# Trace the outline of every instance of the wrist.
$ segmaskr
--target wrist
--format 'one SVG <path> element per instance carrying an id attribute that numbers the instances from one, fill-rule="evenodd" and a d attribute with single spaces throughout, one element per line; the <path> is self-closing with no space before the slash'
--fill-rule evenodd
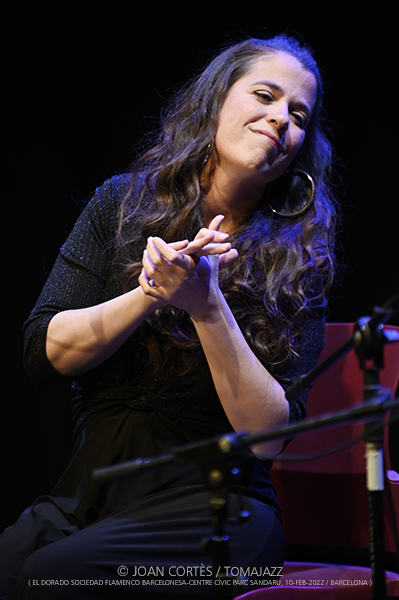
<path id="1" fill-rule="evenodd" d="M 132 291 L 133 293 L 138 295 L 145 317 L 148 316 L 154 312 L 164 304 L 162 300 L 151 296 L 145 293 L 141 287 L 139 286 Z"/>
<path id="2" fill-rule="evenodd" d="M 224 315 L 227 304 L 223 295 L 219 288 L 213 293 L 209 294 L 207 301 L 201 303 L 190 311 L 190 317 L 194 324 L 204 323 L 209 324 L 216 323 Z"/>

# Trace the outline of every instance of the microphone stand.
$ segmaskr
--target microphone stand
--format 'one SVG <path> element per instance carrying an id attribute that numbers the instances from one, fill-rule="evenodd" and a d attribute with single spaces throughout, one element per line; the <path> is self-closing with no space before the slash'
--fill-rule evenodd
<path id="1" fill-rule="evenodd" d="M 397 331 L 383 330 L 383 325 L 392 315 L 399 298 L 399 292 L 381 308 L 375 308 L 373 317 L 366 317 L 359 319 L 355 326 L 353 335 L 324 362 L 317 369 L 316 377 L 353 347 L 359 360 L 359 368 L 364 371 L 363 398 L 365 403 L 379 394 L 381 390 L 379 372 L 384 366 L 384 345 L 398 341 Z M 373 600 L 386 600 L 386 586 L 384 556 L 384 514 L 383 510 L 384 474 L 383 446 L 384 440 L 383 424 L 381 420 L 381 428 L 377 429 L 370 423 L 365 423 L 366 459 L 369 523 L 370 563 L 372 571 L 373 585 Z M 287 391 L 287 399 L 291 400 L 296 399 L 298 392 L 315 380 L 311 372 Z"/>
<path id="2" fill-rule="evenodd" d="M 206 544 L 213 555 L 213 590 L 214 598 L 228 598 L 233 590 L 235 596 L 241 591 L 238 585 L 234 585 L 232 589 L 227 585 L 215 585 L 215 580 L 230 579 L 223 569 L 228 563 L 228 537 L 224 533 L 224 524 L 226 516 L 228 485 L 232 465 L 239 465 L 249 453 L 249 447 L 254 444 L 318 430 L 352 421 L 374 423 L 381 420 L 386 412 L 395 408 L 399 409 L 399 402 L 392 398 L 390 391 L 382 387 L 376 396 L 349 410 L 328 413 L 320 418 L 309 419 L 297 425 L 291 425 L 250 435 L 230 433 L 201 442 L 182 446 L 171 453 L 148 459 L 139 458 L 121 463 L 115 466 L 99 468 L 92 472 L 92 479 L 101 485 L 114 479 L 136 476 L 155 468 L 191 463 L 201 465 L 206 474 L 205 481 L 209 491 L 214 529 L 214 536 L 208 540 Z M 381 578 L 373 576 L 373 600 L 386 600 L 383 595 L 378 597 L 374 582 L 379 582 Z M 371 564 L 373 571 L 381 567 L 381 560 Z M 385 570 L 383 585 L 385 589 Z M 224 468 L 218 469 L 222 463 Z"/>
<path id="3" fill-rule="evenodd" d="M 399 407 L 399 403 L 393 399 L 390 391 L 379 387 L 379 370 L 383 365 L 383 348 L 385 344 L 398 341 L 395 331 L 385 331 L 382 326 L 393 314 L 392 306 L 399 300 L 399 293 L 382 308 L 377 308 L 373 317 L 360 319 L 355 326 L 354 334 L 325 360 L 308 374 L 302 377 L 286 391 L 286 397 L 291 402 L 300 396 L 326 370 L 354 346 L 362 368 L 365 372 L 364 391 L 364 403 L 348 410 L 329 413 L 320 418 L 308 419 L 298 425 L 291 425 L 250 435 L 230 433 L 180 447 L 171 453 L 152 458 L 140 458 L 114 466 L 95 469 L 92 474 L 93 480 L 100 484 L 116 478 L 130 477 L 152 469 L 175 464 L 195 463 L 200 465 L 209 491 L 214 535 L 206 544 L 213 555 L 214 567 L 213 590 L 214 598 L 226 598 L 230 596 L 229 586 L 215 585 L 216 579 L 229 578 L 223 569 L 228 563 L 228 538 L 223 531 L 226 518 L 229 482 L 232 466 L 238 465 L 250 454 L 249 449 L 251 445 L 317 430 L 354 420 L 366 422 L 367 462 L 367 484 L 369 496 L 370 536 L 370 560 L 373 578 L 373 600 L 386 600 L 385 573 L 383 555 L 383 514 L 382 495 L 384 487 L 384 474 L 382 456 L 383 436 L 382 427 L 375 433 L 376 419 L 381 423 L 386 412 Z M 240 592 L 239 586 L 234 584 L 234 595 Z"/>
<path id="4" fill-rule="evenodd" d="M 383 507 L 384 491 L 384 464 L 383 449 L 384 437 L 383 426 L 381 422 L 381 428 L 373 431 L 367 422 L 365 428 L 366 454 L 366 464 L 368 499 L 369 523 L 370 560 L 373 576 L 373 600 L 386 600 L 386 584 L 384 558 L 384 511 Z M 380 388 L 379 370 L 384 367 L 383 346 L 391 341 L 384 331 L 381 324 L 371 327 L 369 325 L 370 321 L 363 319 L 357 323 L 354 336 L 354 345 L 359 361 L 360 368 L 364 371 L 363 397 L 365 402 L 379 392 Z"/>

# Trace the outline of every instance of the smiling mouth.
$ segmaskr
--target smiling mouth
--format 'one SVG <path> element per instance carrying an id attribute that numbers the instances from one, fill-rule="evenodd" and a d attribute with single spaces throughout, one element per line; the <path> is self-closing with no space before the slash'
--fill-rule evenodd
<path id="1" fill-rule="evenodd" d="M 251 129 L 252 132 L 258 135 L 266 138 L 270 140 L 279 152 L 283 152 L 283 148 L 282 145 L 280 141 L 277 137 L 270 133 L 262 130 L 253 130 Z"/>

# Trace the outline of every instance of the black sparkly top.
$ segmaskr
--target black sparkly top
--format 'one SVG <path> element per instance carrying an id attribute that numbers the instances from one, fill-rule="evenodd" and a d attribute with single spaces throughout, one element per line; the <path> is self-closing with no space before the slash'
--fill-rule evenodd
<path id="1" fill-rule="evenodd" d="M 166 382 L 159 380 L 143 360 L 144 350 L 140 335 L 135 333 L 115 354 L 101 365 L 71 381 L 74 394 L 75 447 L 72 461 L 53 493 L 74 498 L 76 506 L 97 506 L 97 516 L 106 514 L 141 494 L 151 493 L 158 488 L 159 478 L 147 478 L 145 487 L 116 482 L 110 489 L 117 487 L 119 491 L 99 498 L 87 476 L 91 469 L 124 460 L 167 452 L 177 446 L 233 430 L 217 396 L 205 357 L 193 372 Z M 24 326 L 25 350 L 24 356 L 27 373 L 34 382 L 45 383 L 61 377 L 48 361 L 45 350 L 46 331 L 51 318 L 60 311 L 91 306 L 104 302 L 123 293 L 123 285 L 120 270 L 116 265 L 114 240 L 120 203 L 130 185 L 130 176 L 125 174 L 113 177 L 97 190 L 85 208 L 60 252 L 52 271 L 33 310 Z M 285 386 L 314 367 L 324 342 L 324 303 L 320 304 L 312 320 L 307 324 L 302 346 L 302 363 L 288 367 L 283 382 Z M 265 502 L 275 504 L 274 494 L 268 476 L 268 464 L 251 456 L 242 472 L 240 487 L 246 494 L 255 496 Z M 162 476 L 163 485 L 179 485 L 199 483 L 192 473 L 178 475 Z M 290 422 L 301 420 L 305 415 L 306 396 L 302 396 L 290 406 Z M 141 257 L 143 248 L 134 249 L 138 261 Z"/>

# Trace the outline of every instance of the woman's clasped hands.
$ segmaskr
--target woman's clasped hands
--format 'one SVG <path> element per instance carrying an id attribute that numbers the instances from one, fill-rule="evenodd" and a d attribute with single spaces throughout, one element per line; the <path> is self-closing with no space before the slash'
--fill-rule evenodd
<path id="1" fill-rule="evenodd" d="M 149 237 L 143 255 L 143 268 L 139 278 L 139 282 L 143 292 L 161 304 L 171 304 L 176 307 L 184 310 L 194 317 L 204 313 L 216 303 L 219 290 L 218 281 L 218 275 L 219 269 L 226 267 L 234 261 L 238 254 L 228 241 L 228 234 L 218 231 L 224 216 L 219 214 L 211 222 L 208 228 L 202 228 L 191 243 L 187 240 L 167 244 L 161 237 Z"/>

